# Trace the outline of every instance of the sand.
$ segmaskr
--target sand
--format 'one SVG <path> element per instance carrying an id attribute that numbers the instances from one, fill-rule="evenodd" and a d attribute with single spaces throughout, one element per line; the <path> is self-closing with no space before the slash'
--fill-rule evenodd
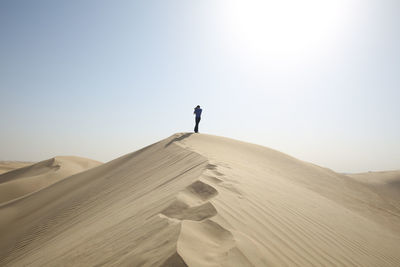
<path id="1" fill-rule="evenodd" d="M 42 189 L 61 180 L 74 174 L 100 165 L 101 162 L 79 157 L 67 156 L 59 156 L 34 164 L 7 172 L 0 175 L 0 204 L 4 203 L 37 191 Z"/>
<path id="2" fill-rule="evenodd" d="M 0 266 L 92 266 L 96 265 L 117 266 L 400 266 L 400 212 L 369 185 L 352 178 L 294 158 L 271 149 L 226 138 L 202 134 L 181 133 L 92 169 L 71 176 L 38 191 L 0 206 Z"/>
<path id="3" fill-rule="evenodd" d="M 381 197 L 387 205 L 391 205 L 393 210 L 396 210 L 398 214 L 400 211 L 400 170 L 395 171 L 371 172 L 364 173 L 354 174 L 348 174 L 347 176 L 364 185 Z"/>
<path id="4" fill-rule="evenodd" d="M 28 166 L 34 164 L 33 162 L 12 161 L 0 161 L 0 174 L 2 174 L 12 170 Z"/>

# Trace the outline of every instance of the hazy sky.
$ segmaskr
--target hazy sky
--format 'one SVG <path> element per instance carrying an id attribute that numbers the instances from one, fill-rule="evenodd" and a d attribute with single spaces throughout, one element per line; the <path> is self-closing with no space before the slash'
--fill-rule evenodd
<path id="1" fill-rule="evenodd" d="M 278 1 L 244 0 L 111 1 L 99 0 L 53 1 L 1 0 L 0 8 L 0 160 L 40 161 L 57 155 L 76 155 L 103 161 L 108 161 L 179 132 L 193 131 L 193 107 L 199 104 L 204 110 L 199 132 L 230 137 L 270 147 L 304 160 L 342 172 L 400 169 L 400 0 L 282 0 Z"/>

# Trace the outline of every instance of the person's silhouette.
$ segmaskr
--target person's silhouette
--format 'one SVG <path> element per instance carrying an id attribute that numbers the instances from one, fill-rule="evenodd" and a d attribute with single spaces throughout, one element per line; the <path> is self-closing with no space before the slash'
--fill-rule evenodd
<path id="1" fill-rule="evenodd" d="M 192 113 L 196 115 L 195 118 L 195 124 L 196 122 L 195 126 L 194 131 L 196 133 L 198 133 L 198 129 L 199 123 L 201 119 L 201 116 L 202 110 L 199 105 L 196 108 L 195 106 L 194 113 Z"/>

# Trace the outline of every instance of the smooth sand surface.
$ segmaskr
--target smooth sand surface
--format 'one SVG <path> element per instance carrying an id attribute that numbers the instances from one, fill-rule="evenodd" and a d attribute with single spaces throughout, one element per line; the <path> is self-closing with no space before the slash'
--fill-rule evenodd
<path id="1" fill-rule="evenodd" d="M 184 133 L 174 135 L 157 143 L 84 172 L 71 176 L 28 196 L 0 205 L 0 266 L 6 266 L 195 266 L 400 266 L 400 212 L 367 185 L 348 177 L 261 146 L 209 135 Z"/>
<path id="2" fill-rule="evenodd" d="M 0 175 L 0 204 L 18 198 L 42 189 L 63 179 L 72 175 L 94 167 L 100 165 L 100 162 L 89 159 L 79 157 L 67 156 L 59 156 L 31 165 L 13 170 Z"/>
<path id="3" fill-rule="evenodd" d="M 28 166 L 34 164 L 33 162 L 29 162 L 13 161 L 0 161 L 0 174 L 2 174 L 10 171 L 16 169 Z"/>
<path id="4" fill-rule="evenodd" d="M 400 170 L 393 171 L 371 172 L 364 173 L 352 174 L 346 175 L 361 183 L 369 187 L 369 189 L 377 194 L 385 201 L 387 205 L 391 205 L 393 209 L 397 210 L 398 214 L 400 211 Z"/>

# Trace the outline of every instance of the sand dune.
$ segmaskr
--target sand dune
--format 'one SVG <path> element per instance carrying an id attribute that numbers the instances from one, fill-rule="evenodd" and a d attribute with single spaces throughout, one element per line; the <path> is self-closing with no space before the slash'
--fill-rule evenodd
<path id="1" fill-rule="evenodd" d="M 35 193 L 0 206 L 0 266 L 92 266 L 96 265 L 121 266 L 400 266 L 400 213 L 367 185 L 348 177 L 261 146 L 209 135 L 188 133 L 175 135 L 145 148 L 84 172 L 73 175 Z"/>
<path id="2" fill-rule="evenodd" d="M 29 162 L 13 161 L 0 161 L 0 174 L 2 174 L 10 171 L 16 169 L 28 166 L 34 164 L 33 162 Z"/>
<path id="3" fill-rule="evenodd" d="M 361 183 L 369 187 L 369 189 L 379 195 L 388 205 L 392 205 L 394 209 L 400 212 L 400 169 L 395 171 L 371 172 L 355 174 L 346 175 Z"/>
<path id="4" fill-rule="evenodd" d="M 99 165 L 102 163 L 90 159 L 68 156 L 64 156 L 62 157 L 57 157 L 24 167 L 16 169 L 0 175 L 0 204 L 26 195 L 44 188 L 74 174 Z"/>

